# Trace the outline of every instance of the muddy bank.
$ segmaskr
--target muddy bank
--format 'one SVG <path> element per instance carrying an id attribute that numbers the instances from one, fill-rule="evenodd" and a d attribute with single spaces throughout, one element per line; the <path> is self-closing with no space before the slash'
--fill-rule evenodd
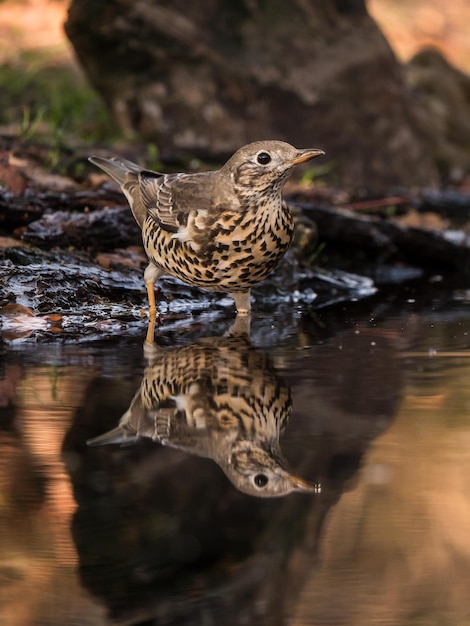
<path id="1" fill-rule="evenodd" d="M 66 171 L 52 175 L 41 166 L 41 152 L 10 139 L 0 144 L 0 175 L 3 185 L 0 189 L 0 304 L 4 331 L 16 326 L 56 330 L 62 333 L 79 334 L 116 324 L 120 328 L 146 323 L 147 301 L 143 280 L 146 258 L 141 244 L 140 233 L 124 197 L 116 186 L 89 168 L 84 154 L 68 155 Z M 281 306 L 318 308 L 344 301 L 367 297 L 384 288 L 411 283 L 449 283 L 449 287 L 466 287 L 470 272 L 470 248 L 467 232 L 470 210 L 470 194 L 460 190 L 363 196 L 323 186 L 301 185 L 292 181 L 286 188 L 286 197 L 291 203 L 297 221 L 295 242 L 277 272 L 253 290 L 254 312 L 270 314 Z M 233 315 L 234 307 L 230 298 L 189 287 L 172 278 L 163 278 L 157 293 L 158 309 L 163 318 L 171 319 L 196 315 L 208 310 Z"/>

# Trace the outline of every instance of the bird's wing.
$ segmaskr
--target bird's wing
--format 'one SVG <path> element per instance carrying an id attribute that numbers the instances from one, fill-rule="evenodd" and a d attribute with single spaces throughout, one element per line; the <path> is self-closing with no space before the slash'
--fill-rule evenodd
<path id="1" fill-rule="evenodd" d="M 123 192 L 128 200 L 137 223 L 142 227 L 148 215 L 162 228 L 174 234 L 184 241 L 189 238 L 187 226 L 190 214 L 191 220 L 200 228 L 204 229 L 206 225 L 204 220 L 205 216 L 212 206 L 213 190 L 216 172 L 209 172 L 190 174 L 179 173 L 165 174 L 141 168 L 136 164 L 121 157 L 106 158 L 92 155 L 89 160 L 106 172 L 119 183 Z"/>
<path id="2" fill-rule="evenodd" d="M 140 191 L 142 204 L 146 207 L 147 214 L 162 228 L 175 234 L 186 228 L 191 213 L 194 219 L 200 214 L 205 214 L 210 210 L 212 203 L 212 172 L 193 174 L 172 174 L 158 175 L 151 172 L 142 171 L 140 175 Z"/>

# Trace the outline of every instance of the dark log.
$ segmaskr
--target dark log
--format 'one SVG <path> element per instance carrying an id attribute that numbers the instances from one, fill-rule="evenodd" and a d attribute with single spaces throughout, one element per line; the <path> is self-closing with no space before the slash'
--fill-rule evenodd
<path id="1" fill-rule="evenodd" d="M 18 195 L 6 190 L 0 189 L 0 231 L 10 232 L 19 227 L 26 226 L 41 219 L 47 211 L 71 211 L 84 212 L 108 206 L 127 206 L 125 199 L 120 191 L 113 186 L 104 186 L 95 190 L 45 191 L 34 187 L 26 189 L 23 194 Z M 47 239 L 50 235 L 46 233 L 43 239 Z M 50 222 L 51 218 L 44 218 Z"/>
<path id="2" fill-rule="evenodd" d="M 22 240 L 47 249 L 57 246 L 65 248 L 72 247 L 97 251 L 106 251 L 141 242 L 141 233 L 128 207 L 95 210 L 89 213 L 70 213 L 66 211 L 57 211 L 43 215 L 41 219 L 30 224 L 27 230 L 22 233 Z"/>
<path id="3" fill-rule="evenodd" d="M 296 203 L 297 208 L 301 210 L 303 214 L 317 224 L 319 241 L 328 241 L 331 246 L 339 248 L 347 245 L 349 250 L 354 247 L 361 251 L 368 250 L 372 256 L 379 254 L 382 259 L 407 262 L 417 266 L 426 267 L 445 272 L 458 272 L 463 277 L 470 276 L 470 239 L 462 230 L 440 231 L 407 226 L 394 221 L 356 214 L 352 211 L 317 205 Z"/>
<path id="4" fill-rule="evenodd" d="M 422 193 L 422 200 L 418 207 L 419 211 L 433 211 L 450 218 L 457 223 L 464 224 L 470 220 L 470 193 L 464 193 L 455 189 L 449 189 L 445 190 L 427 190 Z"/>
<path id="5" fill-rule="evenodd" d="M 40 218 L 48 206 L 34 193 L 27 190 L 24 194 L 19 196 L 9 191 L 0 188 L 0 230 L 6 232 L 10 232 L 17 227 L 25 225 Z"/>

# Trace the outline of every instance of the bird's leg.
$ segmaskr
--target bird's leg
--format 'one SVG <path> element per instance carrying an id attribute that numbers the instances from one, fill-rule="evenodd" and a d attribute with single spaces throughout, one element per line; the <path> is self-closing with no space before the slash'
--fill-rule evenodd
<path id="1" fill-rule="evenodd" d="M 155 294 L 155 283 L 152 281 L 146 283 L 147 293 L 148 297 L 149 311 L 149 315 L 150 319 L 155 319 L 157 311 L 156 307 Z"/>
<path id="2" fill-rule="evenodd" d="M 242 292 L 234 292 L 230 293 L 231 297 L 234 299 L 237 312 L 238 315 L 248 315 L 251 309 L 250 296 L 250 289 Z"/>
<path id="3" fill-rule="evenodd" d="M 150 263 L 145 270 L 144 275 L 144 280 L 146 285 L 149 307 L 149 323 L 146 338 L 146 343 L 153 343 L 154 339 L 155 324 L 157 315 L 155 296 L 155 283 L 163 273 L 161 269 L 151 263 Z"/>
<path id="4" fill-rule="evenodd" d="M 156 318 L 157 311 L 156 307 L 155 296 L 155 285 L 153 281 L 146 282 L 149 306 L 149 319 L 146 338 L 146 343 L 151 344 L 154 342 L 154 338 Z"/>
<path id="5" fill-rule="evenodd" d="M 151 263 L 145 268 L 144 276 L 144 280 L 146 285 L 148 298 L 149 308 L 149 317 L 156 317 L 157 312 L 156 308 L 155 295 L 155 283 L 160 277 L 163 273 L 162 269 Z"/>
<path id="6" fill-rule="evenodd" d="M 154 316 L 150 315 L 148 325 L 146 337 L 145 342 L 146 346 L 147 344 L 149 345 L 154 344 L 155 332 L 156 315 L 154 314 Z"/>

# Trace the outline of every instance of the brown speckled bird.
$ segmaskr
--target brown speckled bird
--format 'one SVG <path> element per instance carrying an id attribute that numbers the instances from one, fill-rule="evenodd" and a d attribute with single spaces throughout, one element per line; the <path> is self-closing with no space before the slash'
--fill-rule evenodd
<path id="1" fill-rule="evenodd" d="M 279 437 L 291 414 L 291 398 L 289 388 L 281 381 L 267 356 L 254 349 L 247 337 L 204 338 L 191 345 L 173 349 L 163 349 L 153 344 L 145 348 L 149 361 L 142 382 L 129 407 L 113 430 L 89 441 L 91 445 L 114 443 L 130 443 L 142 437 L 148 437 L 164 445 L 179 449 L 191 454 L 212 459 L 219 465 L 236 488 L 245 493 L 260 497 L 284 496 L 294 491 L 317 493 L 321 490 L 318 485 L 310 484 L 290 472 L 279 445 Z"/>
<path id="2" fill-rule="evenodd" d="M 262 280 L 275 269 L 291 243 L 294 226 L 291 214 L 281 195 L 284 184 L 294 167 L 324 153 L 318 149 L 299 150 L 287 143 L 279 141 L 258 141 L 242 147 L 219 170 L 192 174 L 164 174 L 142 169 L 138 165 L 121 158 L 90 157 L 90 161 L 102 169 L 118 182 L 128 200 L 135 218 L 142 230 L 143 242 L 149 262 L 144 275 L 149 300 L 150 314 L 156 313 L 154 289 L 155 282 L 164 274 L 172 275 L 191 285 L 212 291 L 228 293 L 234 298 L 238 313 L 248 313 L 250 309 L 250 288 Z"/>

